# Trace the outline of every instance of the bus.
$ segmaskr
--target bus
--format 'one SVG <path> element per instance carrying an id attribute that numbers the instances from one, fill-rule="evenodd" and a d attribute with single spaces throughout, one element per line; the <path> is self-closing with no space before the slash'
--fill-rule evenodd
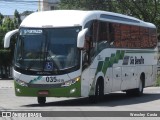
<path id="1" fill-rule="evenodd" d="M 46 97 L 87 97 L 92 101 L 98 101 L 106 94 L 117 91 L 122 91 L 129 95 L 133 95 L 142 96 L 144 88 L 155 84 L 157 71 L 157 38 L 156 27 L 154 24 L 146 22 L 130 16 L 106 11 L 92 11 L 70 10 L 55 10 L 53 11 L 45 11 L 33 13 L 25 18 L 20 25 L 19 29 L 8 32 L 5 36 L 4 41 L 4 47 L 7 48 L 10 46 L 10 40 L 13 35 L 17 34 L 17 39 L 15 47 L 13 74 L 15 92 L 16 96 L 21 96 L 36 97 L 39 104 L 46 104 Z"/>

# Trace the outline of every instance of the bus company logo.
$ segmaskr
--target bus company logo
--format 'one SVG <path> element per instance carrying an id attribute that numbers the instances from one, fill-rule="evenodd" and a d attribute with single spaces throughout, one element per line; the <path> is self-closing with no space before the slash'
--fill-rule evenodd
<path id="1" fill-rule="evenodd" d="M 3 118 L 6 117 L 12 117 L 11 114 L 11 112 L 2 112 L 2 116 Z"/>
<path id="2" fill-rule="evenodd" d="M 123 65 L 128 65 L 128 64 L 130 60 L 130 65 L 134 65 L 135 63 L 135 65 L 138 64 L 144 64 L 144 58 L 142 56 L 139 58 L 135 56 L 136 57 L 130 56 L 125 56 L 123 60 Z"/>
<path id="3" fill-rule="evenodd" d="M 103 59 L 100 54 L 99 56 L 98 54 L 97 59 L 98 60 L 102 60 Z"/>
<path id="4" fill-rule="evenodd" d="M 42 32 L 42 30 L 24 30 L 24 34 L 41 34 Z"/>
<path id="5" fill-rule="evenodd" d="M 144 58 L 142 56 L 139 58 L 138 59 L 135 55 L 135 57 L 131 56 L 130 59 L 130 64 L 144 64 Z"/>

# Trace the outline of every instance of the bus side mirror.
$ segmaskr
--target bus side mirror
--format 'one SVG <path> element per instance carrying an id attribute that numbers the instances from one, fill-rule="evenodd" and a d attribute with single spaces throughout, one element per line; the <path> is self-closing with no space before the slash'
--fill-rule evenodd
<path id="1" fill-rule="evenodd" d="M 8 48 L 10 45 L 10 40 L 12 36 L 18 32 L 18 29 L 17 29 L 7 32 L 4 38 L 4 48 Z"/>
<path id="2" fill-rule="evenodd" d="M 83 29 L 83 30 L 79 32 L 77 39 L 77 47 L 79 48 L 83 48 L 84 47 L 85 39 L 85 34 L 87 33 L 88 29 L 89 28 L 87 28 Z"/>

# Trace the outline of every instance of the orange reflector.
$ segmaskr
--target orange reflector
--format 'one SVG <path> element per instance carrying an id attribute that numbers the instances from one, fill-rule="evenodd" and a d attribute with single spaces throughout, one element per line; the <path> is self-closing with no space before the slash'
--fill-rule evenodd
<path id="1" fill-rule="evenodd" d="M 44 91 L 40 91 L 39 90 L 38 95 L 48 95 L 50 93 L 46 90 L 42 90 Z"/>

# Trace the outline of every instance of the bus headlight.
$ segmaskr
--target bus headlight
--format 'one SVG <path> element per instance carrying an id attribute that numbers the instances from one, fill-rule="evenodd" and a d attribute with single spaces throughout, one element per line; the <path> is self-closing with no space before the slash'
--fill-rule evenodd
<path id="1" fill-rule="evenodd" d="M 77 78 L 66 81 L 60 86 L 65 87 L 72 85 L 73 84 L 74 84 L 80 80 L 80 77 L 77 77 Z"/>
<path id="2" fill-rule="evenodd" d="M 26 87 L 28 87 L 28 84 L 25 82 L 21 80 L 17 79 L 16 82 L 18 84 L 21 86 Z"/>

